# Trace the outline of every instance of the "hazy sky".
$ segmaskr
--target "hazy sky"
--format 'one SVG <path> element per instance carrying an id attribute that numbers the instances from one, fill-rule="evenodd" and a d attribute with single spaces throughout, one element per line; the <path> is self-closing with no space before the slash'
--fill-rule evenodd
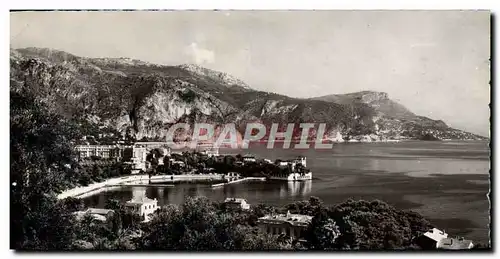
<path id="1" fill-rule="evenodd" d="M 294 97 L 309 97 L 366 90 L 385 91 L 393 99 L 401 103 L 417 114 L 443 120 L 449 125 L 484 135 L 489 135 L 489 100 L 490 12 L 430 11 L 272 11 L 268 12 L 244 11 L 221 12 L 198 11 L 169 12 L 37 12 L 11 13 L 11 47 L 47 47 L 66 51 L 80 56 L 97 57 L 126 57 L 164 64 L 196 63 L 209 68 L 226 72 L 243 80 L 255 89 L 270 91 Z"/>

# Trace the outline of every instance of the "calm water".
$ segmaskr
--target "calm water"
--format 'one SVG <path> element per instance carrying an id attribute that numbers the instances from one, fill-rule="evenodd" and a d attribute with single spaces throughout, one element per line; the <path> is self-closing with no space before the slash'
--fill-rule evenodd
<path id="1" fill-rule="evenodd" d="M 454 235 L 463 235 L 476 241 L 485 242 L 489 241 L 489 202 L 486 195 L 489 191 L 489 148 L 487 142 L 404 142 L 402 143 L 360 143 L 336 144 L 332 150 L 296 150 L 274 149 L 270 150 L 258 145 L 244 151 L 228 150 L 221 150 L 221 153 L 236 154 L 250 153 L 262 158 L 277 159 L 288 159 L 300 155 L 307 156 L 307 165 L 313 173 L 313 181 L 302 183 L 263 183 L 259 182 L 235 184 L 219 188 L 212 188 L 206 185 L 184 184 L 173 187 L 130 187 L 104 192 L 85 199 L 87 206 L 104 207 L 106 199 L 113 198 L 125 201 L 131 199 L 133 191 L 145 190 L 148 197 L 158 199 L 160 204 L 181 204 L 186 196 L 205 196 L 213 200 L 221 201 L 228 197 L 238 197 L 245 198 L 252 204 L 264 203 L 278 205 L 282 205 L 316 196 L 322 199 L 325 204 L 330 205 L 342 202 L 349 198 L 370 200 L 380 199 L 400 209 L 409 209 L 419 212 L 436 225 Z"/>

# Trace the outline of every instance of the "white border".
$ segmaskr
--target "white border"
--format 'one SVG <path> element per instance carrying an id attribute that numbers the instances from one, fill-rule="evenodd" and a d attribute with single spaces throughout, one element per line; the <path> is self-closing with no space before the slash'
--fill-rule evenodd
<path id="1" fill-rule="evenodd" d="M 389 9 L 393 10 L 404 9 L 488 9 L 500 14 L 500 1 L 496 0 L 445 1 L 433 0 L 377 0 L 311 0 L 297 1 L 285 0 L 263 1 L 247 0 L 243 1 L 231 0 L 176 0 L 172 1 L 150 0 L 119 0 L 113 1 L 91 0 L 82 1 L 48 0 L 17 0 L 13 1 L 3 0 L 2 4 L 1 23 L 0 27 L 3 36 L 1 53 L 2 59 L 0 71 L 4 86 L 0 89 L 4 91 L 0 96 L 1 114 L 1 124 L 2 138 L 1 147 L 5 150 L 0 157 L 3 175 L 2 216 L 3 229 L 1 243 L 3 252 L 10 256 L 20 256 L 9 251 L 9 233 L 8 229 L 9 223 L 9 190 L 6 186 L 9 181 L 9 140 L 8 136 L 9 128 L 9 95 L 8 91 L 9 79 L 8 49 L 10 44 L 9 27 L 9 9 L 121 9 L 206 9 L 231 9 L 235 10 L 248 9 L 258 10 L 267 9 L 301 9 L 306 10 L 317 9 L 359 9 L 363 10 L 372 9 Z M 294 254 L 279 254 L 273 253 L 272 256 L 282 256 L 302 258 L 306 256 L 331 256 L 340 257 L 361 255 L 340 253 L 332 254 L 307 254 L 302 253 Z M 411 256 L 416 254 L 386 253 L 364 254 L 362 256 L 377 257 L 393 256 L 404 257 Z M 36 253 L 32 255 L 51 258 L 53 256 L 68 256 L 80 258 L 89 256 L 89 254 L 42 254 Z M 217 256 L 232 256 L 236 254 L 218 254 L 210 253 L 208 254 L 197 254 L 196 257 Z M 498 227 L 498 197 L 495 197 L 495 206 L 497 210 L 495 216 L 495 231 Z M 129 253 L 125 254 L 114 254 L 114 256 L 127 256 L 142 257 L 146 254 Z M 150 256 L 158 257 L 173 256 L 174 254 L 155 253 Z M 259 254 L 238 254 L 238 256 L 263 256 Z M 425 254 L 426 257 L 433 258 L 441 256 L 436 254 Z M 103 257 L 110 254 L 93 254 L 94 257 Z M 496 176 L 495 183 L 497 183 L 500 176 Z M 498 25 L 494 33 L 498 35 Z M 471 256 L 483 256 L 480 254 L 472 254 Z M 498 92 L 494 95 L 498 99 Z M 497 55 L 493 59 L 498 60 Z M 494 72 L 498 72 L 498 66 Z"/>
<path id="2" fill-rule="evenodd" d="M 431 0 L 407 0 L 403 1 L 391 0 L 310 0 L 303 1 L 291 0 L 256 1 L 238 0 L 213 0 L 209 1 L 199 0 L 171 0 L 167 2 L 160 0 L 144 0 L 138 1 L 134 0 L 108 1 L 91 0 L 74 2 L 75 1 L 59 1 L 55 0 L 43 1 L 37 1 L 17 0 L 9 3 L 9 8 L 24 9 L 131 9 L 236 9 L 299 9 L 405 9 L 491 9 L 496 0 L 453 1 Z"/>

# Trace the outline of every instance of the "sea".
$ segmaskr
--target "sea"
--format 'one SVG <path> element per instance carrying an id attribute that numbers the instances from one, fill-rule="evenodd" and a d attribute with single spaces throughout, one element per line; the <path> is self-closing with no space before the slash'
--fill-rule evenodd
<path id="1" fill-rule="evenodd" d="M 205 196 L 214 201 L 222 201 L 228 197 L 245 198 L 252 205 L 262 203 L 280 206 L 307 199 L 312 196 L 318 197 L 327 205 L 334 205 L 350 199 L 381 200 L 399 209 L 416 211 L 426 217 L 430 222 L 454 236 L 462 236 L 477 242 L 489 243 L 490 202 L 488 196 L 490 189 L 490 153 L 489 142 L 483 141 L 406 141 L 394 143 L 344 143 L 334 144 L 332 149 L 286 149 L 278 146 L 268 150 L 264 144 L 256 144 L 245 150 L 221 149 L 221 154 L 252 154 L 258 158 L 279 159 L 291 159 L 300 155 L 307 157 L 307 166 L 313 173 L 313 180 L 305 182 L 248 182 L 233 184 L 217 188 L 204 184 L 181 184 L 170 187 L 127 187 L 102 192 L 84 199 L 86 205 L 92 207 L 104 207 L 107 199 L 118 199 L 124 202 L 131 199 L 134 193 L 145 191 L 148 198 L 157 198 L 160 205 L 183 203 L 186 197 Z"/>

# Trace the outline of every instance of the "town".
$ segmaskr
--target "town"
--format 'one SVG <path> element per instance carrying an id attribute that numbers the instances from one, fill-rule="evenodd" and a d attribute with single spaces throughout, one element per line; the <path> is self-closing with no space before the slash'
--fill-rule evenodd
<path id="1" fill-rule="evenodd" d="M 271 180 L 288 180 L 293 181 L 312 180 L 312 172 L 306 168 L 307 157 L 299 157 L 289 160 L 280 160 L 272 161 L 268 159 L 258 159 L 252 155 L 228 155 L 220 154 L 218 149 L 210 147 L 201 147 L 192 151 L 187 150 L 174 152 L 168 146 L 167 142 L 137 142 L 131 145 L 77 145 L 76 150 L 80 161 L 84 163 L 92 160 L 122 162 L 130 167 L 131 174 L 165 175 L 210 175 L 214 173 L 225 175 L 232 177 L 264 177 Z"/>

